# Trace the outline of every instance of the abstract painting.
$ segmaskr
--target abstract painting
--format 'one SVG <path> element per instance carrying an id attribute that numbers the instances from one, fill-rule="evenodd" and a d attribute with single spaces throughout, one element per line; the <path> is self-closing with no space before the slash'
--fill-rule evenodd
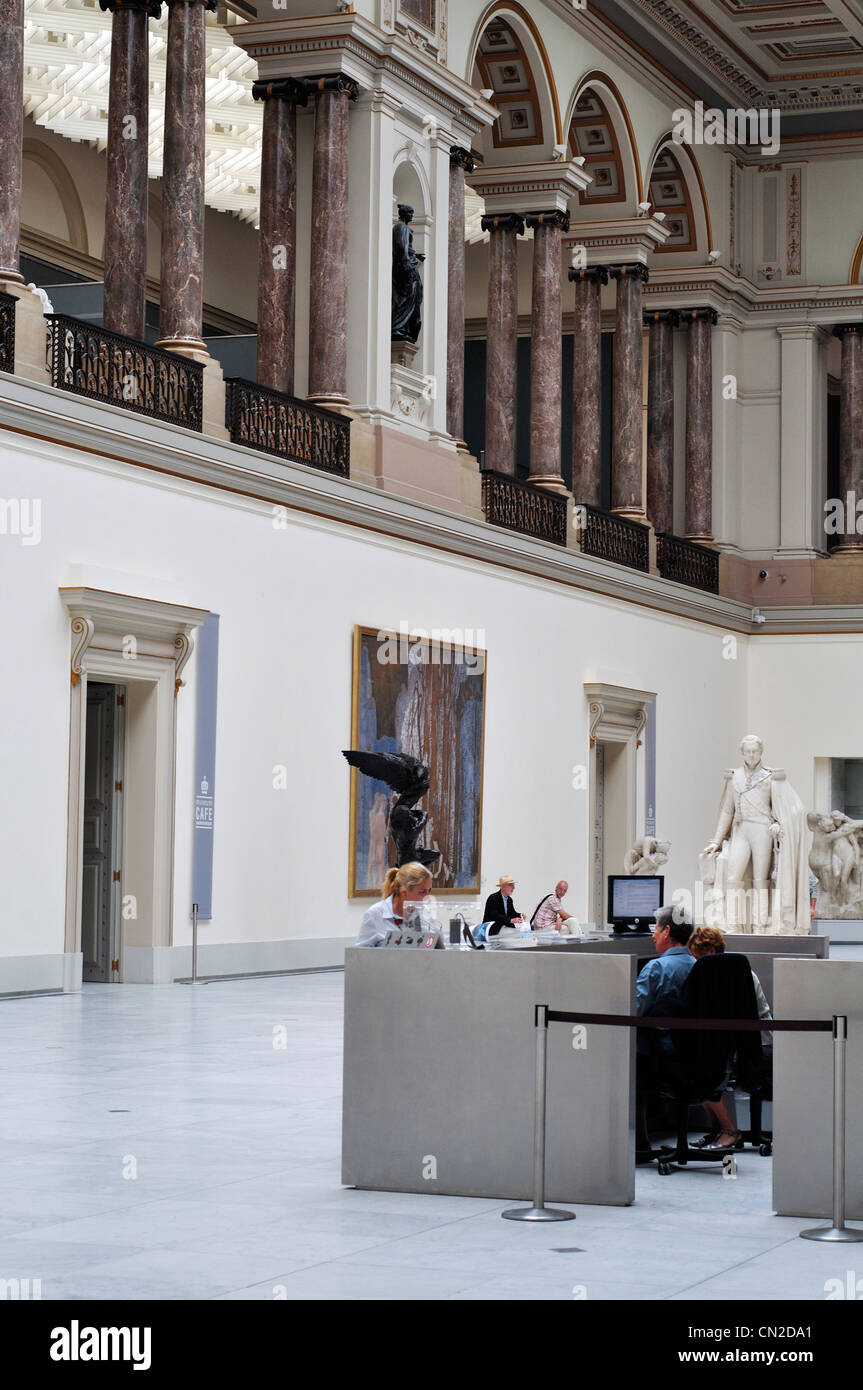
<path id="1" fill-rule="evenodd" d="M 424 761 L 430 768 L 430 792 L 418 808 L 429 812 L 422 844 L 441 853 L 433 883 L 434 894 L 475 894 L 480 892 L 481 830 L 486 652 L 468 641 L 474 634 L 457 630 L 407 631 L 403 624 L 399 633 L 363 627 L 354 629 L 352 734 L 351 747 L 362 751 L 405 752 Z M 395 863 L 395 851 L 387 831 L 387 818 L 394 795 L 386 784 L 351 770 L 350 897 L 379 897 L 387 869 Z"/>

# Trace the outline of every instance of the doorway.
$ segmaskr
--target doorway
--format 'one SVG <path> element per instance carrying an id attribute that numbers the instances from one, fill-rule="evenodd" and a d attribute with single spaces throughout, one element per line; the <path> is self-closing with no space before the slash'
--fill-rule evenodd
<path id="1" fill-rule="evenodd" d="M 125 730 L 125 686 L 93 681 L 87 683 L 86 704 L 81 892 L 82 979 L 87 982 L 118 982 L 121 978 L 121 885 L 123 838 L 122 809 Z"/>

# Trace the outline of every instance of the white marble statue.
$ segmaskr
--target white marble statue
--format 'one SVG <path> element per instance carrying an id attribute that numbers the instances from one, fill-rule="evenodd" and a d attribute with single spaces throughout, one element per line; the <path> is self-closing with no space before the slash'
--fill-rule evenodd
<path id="1" fill-rule="evenodd" d="M 807 817 L 808 826 L 814 833 L 808 863 L 818 879 L 818 890 L 816 904 L 816 919 L 863 919 L 863 821 L 853 821 L 842 812 L 834 811 L 825 813 L 810 813 Z"/>
<path id="2" fill-rule="evenodd" d="M 742 767 L 727 770 L 715 834 L 699 858 L 702 881 L 705 885 L 705 922 L 733 931 L 779 934 L 809 934 L 811 924 L 808 879 L 808 832 L 804 804 L 788 783 L 784 771 L 766 766 L 762 761 L 763 747 L 761 738 L 750 734 L 741 741 Z"/>
<path id="3" fill-rule="evenodd" d="M 624 858 L 624 874 L 631 876 L 648 876 L 657 874 L 668 859 L 670 851 L 670 842 L 657 840 L 653 837 L 646 836 L 636 841 Z"/>

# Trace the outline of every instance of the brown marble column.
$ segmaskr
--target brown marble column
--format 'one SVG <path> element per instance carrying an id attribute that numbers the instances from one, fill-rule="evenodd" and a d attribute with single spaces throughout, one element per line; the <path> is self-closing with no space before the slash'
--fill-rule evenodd
<path id="1" fill-rule="evenodd" d="M 673 331 L 679 320 L 675 310 L 649 312 L 643 317 L 649 333 L 647 440 L 647 517 L 658 534 L 673 534 L 674 393 L 673 388 Z"/>
<path id="2" fill-rule="evenodd" d="M 857 505 L 863 497 L 863 324 L 838 325 L 832 332 L 841 340 L 841 365 L 839 455 L 839 493 L 853 529 L 847 528 L 835 550 L 860 553 L 863 542 L 863 536 L 857 533 L 855 523 Z M 848 508 L 849 493 L 851 504 Z"/>
<path id="3" fill-rule="evenodd" d="M 23 112 L 23 42 L 24 0 L 0 0 L 0 71 L 4 75 L 0 84 L 0 282 L 24 282 L 19 267 L 20 217 L 22 178 Z"/>
<path id="4" fill-rule="evenodd" d="M 103 322 L 105 328 L 140 340 L 144 340 L 146 272 L 148 189 L 148 90 L 149 86 L 148 15 L 158 19 L 160 11 L 158 0 L 99 0 L 101 9 L 112 12 L 112 36 L 109 85 L 106 211 L 103 258 L 105 281 Z"/>
<path id="5" fill-rule="evenodd" d="M 358 98 L 358 86 L 354 80 L 338 74 L 310 80 L 307 89 L 315 96 L 315 119 L 312 188 L 312 214 L 310 260 L 309 356 L 308 400 L 329 405 L 347 405 L 347 364 L 348 226 L 349 104 Z"/>
<path id="6" fill-rule="evenodd" d="M 680 323 L 688 325 L 687 350 L 685 488 L 685 539 L 706 542 L 712 541 L 712 363 L 711 328 L 717 321 L 716 310 L 708 308 L 681 311 Z"/>
<path id="7" fill-rule="evenodd" d="M 166 0 L 169 10 L 166 63 L 160 287 L 160 346 L 182 353 L 192 350 L 206 351 L 202 338 L 204 223 L 205 37 L 205 11 L 217 9 L 217 0 Z"/>
<path id="8" fill-rule="evenodd" d="M 575 282 L 575 315 L 573 351 L 573 431 L 572 454 L 572 494 L 576 502 L 599 508 L 601 500 L 601 397 L 602 389 L 601 366 L 601 289 L 608 281 L 608 272 L 605 266 L 581 269 L 569 268 L 569 280 Z"/>
<path id="9" fill-rule="evenodd" d="M 490 232 L 487 328 L 486 376 L 485 467 L 515 476 L 516 468 L 517 322 L 518 318 L 517 255 L 517 236 L 524 233 L 524 220 L 518 213 L 482 217 L 481 227 Z"/>
<path id="10" fill-rule="evenodd" d="M 274 81 L 256 81 L 251 89 L 254 99 L 264 101 L 261 168 L 257 338 L 257 379 L 261 385 L 292 395 L 294 391 L 296 268 L 296 107 L 307 103 L 305 84 L 290 78 Z"/>
<path id="11" fill-rule="evenodd" d="M 644 519 L 642 450 L 643 442 L 642 411 L 643 373 L 642 334 L 643 330 L 642 287 L 648 276 L 647 269 L 640 262 L 611 268 L 610 275 L 617 281 L 616 314 L 613 367 L 612 510 L 637 520 Z"/>
<path id="12" fill-rule="evenodd" d="M 570 226 L 569 213 L 556 210 L 527 215 L 526 224 L 534 230 L 531 330 L 531 416 L 530 482 L 558 491 L 566 491 L 561 472 L 562 349 L 561 294 L 561 234 Z"/>
<path id="13" fill-rule="evenodd" d="M 447 350 L 447 431 L 459 444 L 463 444 L 464 416 L 465 276 L 465 174 L 473 172 L 475 164 L 470 151 L 460 146 L 452 146 L 450 150 L 449 216 L 448 235 L 448 327 Z"/>

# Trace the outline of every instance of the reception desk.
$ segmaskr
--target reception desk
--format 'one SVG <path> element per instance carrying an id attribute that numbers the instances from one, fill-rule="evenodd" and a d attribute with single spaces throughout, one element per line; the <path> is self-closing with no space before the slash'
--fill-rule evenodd
<path id="1" fill-rule="evenodd" d="M 351 948 L 346 951 L 342 1181 L 361 1188 L 526 1200 L 532 1193 L 535 1050 L 534 1005 L 562 1010 L 633 1014 L 636 961 L 632 954 L 519 951 L 418 951 Z M 581 1048 L 570 1024 L 550 1024 L 548 1044 L 547 1200 L 573 1203 L 628 1205 L 634 1196 L 634 1029 L 590 1026 Z"/>

